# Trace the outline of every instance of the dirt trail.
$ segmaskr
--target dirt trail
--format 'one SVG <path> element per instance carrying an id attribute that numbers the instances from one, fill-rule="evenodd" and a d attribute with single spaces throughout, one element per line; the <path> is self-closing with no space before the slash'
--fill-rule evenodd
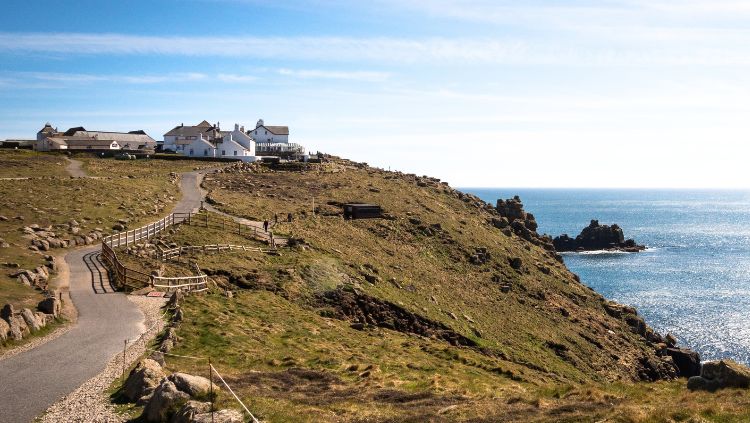
<path id="1" fill-rule="evenodd" d="M 69 158 L 65 159 L 70 163 L 66 166 L 66 170 L 72 177 L 77 178 L 81 178 L 88 177 L 86 173 L 82 168 L 82 162 Z"/>

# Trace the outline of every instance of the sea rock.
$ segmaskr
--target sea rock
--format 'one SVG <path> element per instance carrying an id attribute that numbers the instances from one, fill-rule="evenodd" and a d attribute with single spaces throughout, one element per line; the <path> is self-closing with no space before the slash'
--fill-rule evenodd
<path id="1" fill-rule="evenodd" d="M 160 364 L 151 359 L 147 358 L 140 361 L 136 367 L 131 371 L 124 385 L 124 392 L 127 398 L 134 402 L 144 396 L 152 393 L 166 376 Z"/>
<path id="2" fill-rule="evenodd" d="M 192 375 L 184 373 L 174 373 L 167 378 L 180 390 L 187 393 L 193 397 L 198 397 L 207 395 L 210 391 L 211 384 L 209 379 L 199 376 Z M 218 389 L 215 385 L 214 390 Z"/>
<path id="3" fill-rule="evenodd" d="M 184 404 L 191 399 L 187 393 L 178 390 L 174 383 L 165 378 L 155 389 L 144 409 L 142 415 L 142 419 L 147 422 L 152 422 L 156 423 L 168 421 L 169 416 L 173 414 Z"/>
<path id="4" fill-rule="evenodd" d="M 691 390 L 703 390 L 712 391 L 724 388 L 746 388 L 750 387 L 750 369 L 731 360 L 723 360 L 719 361 L 713 361 L 704 363 L 701 369 L 700 376 L 692 376 L 688 381 L 687 387 Z"/>
<path id="5" fill-rule="evenodd" d="M 673 359 L 675 366 L 678 370 L 679 376 L 684 377 L 690 377 L 699 375 L 701 371 L 700 357 L 698 353 L 687 349 L 668 347 L 665 353 Z"/>
<path id="6" fill-rule="evenodd" d="M 561 235 L 553 239 L 553 245 L 557 251 L 581 251 L 604 250 L 618 250 L 632 252 L 644 250 L 645 246 L 636 244 L 633 239 L 625 240 L 622 229 L 616 224 L 610 225 L 612 226 L 599 224 L 598 220 L 591 220 L 590 224 L 575 238 L 571 238 L 566 234 Z"/>

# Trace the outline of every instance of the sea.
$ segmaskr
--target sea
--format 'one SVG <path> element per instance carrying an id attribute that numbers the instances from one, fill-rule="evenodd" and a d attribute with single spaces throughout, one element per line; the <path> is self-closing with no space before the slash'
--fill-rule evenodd
<path id="1" fill-rule="evenodd" d="M 609 299 L 636 307 L 649 325 L 662 334 L 672 333 L 680 345 L 699 352 L 702 360 L 729 358 L 750 366 L 750 191 L 718 190 L 550 189 L 462 188 L 464 192 L 471 193 L 492 204 L 499 198 L 504 199 L 519 195 L 527 212 L 533 213 L 539 226 L 537 231 L 555 236 L 565 233 L 574 237 L 595 218 L 602 224 L 617 224 L 623 229 L 625 236 L 647 246 L 647 250 L 637 253 L 601 252 L 563 253 L 565 263 L 569 269 L 580 276 L 582 282 Z"/>

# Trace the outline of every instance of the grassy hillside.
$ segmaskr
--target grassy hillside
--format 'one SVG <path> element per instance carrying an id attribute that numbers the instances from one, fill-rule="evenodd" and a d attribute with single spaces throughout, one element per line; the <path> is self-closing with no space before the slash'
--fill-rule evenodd
<path id="1" fill-rule="evenodd" d="M 180 196 L 177 180 L 171 173 L 189 171 L 197 167 L 217 167 L 216 163 L 185 161 L 165 161 L 147 160 L 121 161 L 77 154 L 76 159 L 83 162 L 83 168 L 92 178 L 71 179 L 65 169 L 68 163 L 63 155 L 19 150 L 0 150 L 0 178 L 34 178 L 30 179 L 0 179 L 0 236 L 8 246 L 0 249 L 0 306 L 10 302 L 18 308 L 25 307 L 35 308 L 42 294 L 8 276 L 19 269 L 32 269 L 44 263 L 43 254 L 64 254 L 67 249 L 57 248 L 44 252 L 33 251 L 28 248 L 31 237 L 22 231 L 24 227 L 36 224 L 43 228 L 51 226 L 52 231 L 65 238 L 75 237 L 69 230 L 68 221 L 77 220 L 81 235 L 99 228 L 109 233 L 113 224 L 122 219 L 127 219 L 129 227 L 152 222 L 167 213 Z"/>
<path id="2" fill-rule="evenodd" d="M 724 391 L 720 394 L 688 393 L 683 380 L 643 383 L 655 377 L 653 369 L 670 360 L 656 356 L 653 345 L 631 329 L 636 316 L 613 317 L 618 309 L 580 282 L 542 242 L 530 241 L 489 224 L 496 213 L 484 203 L 431 179 L 382 171 L 344 161 L 293 171 L 276 171 L 253 166 L 234 167 L 206 178 L 204 184 L 217 208 L 225 212 L 258 220 L 293 214 L 293 222 L 280 222 L 273 231 L 291 237 L 295 246 L 283 249 L 280 255 L 236 251 L 217 254 L 197 254 L 163 265 L 149 259 L 125 255 L 127 263 L 149 270 L 162 265 L 166 274 L 191 274 L 194 261 L 222 288 L 234 291 L 232 298 L 217 289 L 208 294 L 189 297 L 184 305 L 185 321 L 177 328 L 181 340 L 173 353 L 192 356 L 209 356 L 256 413 L 267 421 L 501 421 L 597 421 L 608 418 L 614 421 L 741 421 L 748 416 L 741 405 L 750 403 L 745 391 Z M 183 246 L 222 243 L 257 245 L 253 240 L 213 229 L 182 226 L 164 239 Z M 346 221 L 341 217 L 341 202 L 369 202 L 383 206 L 385 219 Z M 192 360 L 168 357 L 167 364 L 171 370 L 196 371 L 198 364 Z M 477 259 L 477 249 L 488 252 Z"/>

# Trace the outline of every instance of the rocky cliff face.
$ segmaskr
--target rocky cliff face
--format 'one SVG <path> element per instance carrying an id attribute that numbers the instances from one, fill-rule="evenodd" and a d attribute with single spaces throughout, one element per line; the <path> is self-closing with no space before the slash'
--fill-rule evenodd
<path id="1" fill-rule="evenodd" d="M 599 224 L 598 220 L 591 220 L 590 224 L 575 238 L 571 238 L 566 233 L 553 239 L 553 244 L 556 250 L 561 252 L 570 251 L 614 250 L 633 252 L 644 250 L 645 246 L 639 245 L 632 239 L 625 240 L 623 230 L 616 224 L 610 225 L 603 225 Z"/>

